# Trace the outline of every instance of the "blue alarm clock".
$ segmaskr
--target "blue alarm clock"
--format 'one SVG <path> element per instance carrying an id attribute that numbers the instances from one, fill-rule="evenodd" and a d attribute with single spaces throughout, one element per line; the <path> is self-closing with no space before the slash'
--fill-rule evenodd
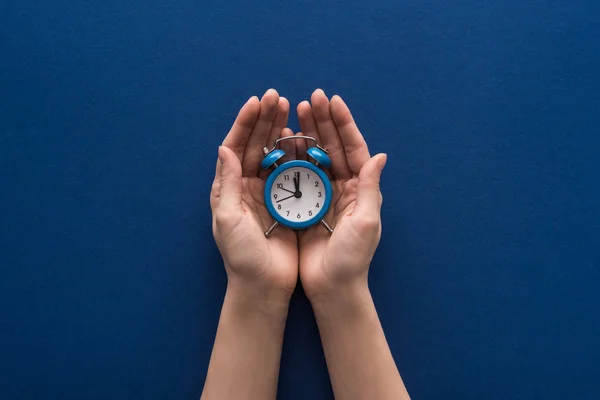
<path id="1" fill-rule="evenodd" d="M 272 149 L 263 148 L 264 158 L 261 163 L 262 170 L 274 169 L 265 182 L 264 195 L 265 203 L 269 212 L 275 221 L 265 233 L 267 238 L 278 224 L 294 229 L 305 229 L 316 224 L 320 223 L 331 233 L 332 229 L 323 218 L 330 207 L 332 194 L 332 185 L 327 175 L 320 167 L 330 168 L 331 160 L 325 148 L 321 147 L 314 138 L 307 136 L 291 136 L 278 139 Z M 314 146 L 308 147 L 307 154 L 311 162 L 303 160 L 292 160 L 279 165 L 278 163 L 285 154 L 279 147 L 280 143 L 286 140 L 305 140 L 314 142 Z"/>

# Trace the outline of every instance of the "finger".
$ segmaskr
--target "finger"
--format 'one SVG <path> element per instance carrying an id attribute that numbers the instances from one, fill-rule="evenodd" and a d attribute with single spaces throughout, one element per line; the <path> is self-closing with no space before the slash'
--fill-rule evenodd
<path id="1" fill-rule="evenodd" d="M 217 159 L 215 171 L 215 174 L 211 188 L 210 197 L 210 203 L 211 209 L 214 213 L 214 211 L 218 205 L 220 194 L 220 188 L 221 170 L 222 170 L 221 166 L 222 164 L 219 159 Z"/>
<path id="2" fill-rule="evenodd" d="M 231 149 L 224 146 L 220 146 L 218 152 L 219 160 L 221 164 L 219 176 L 220 185 L 219 192 L 219 208 L 225 212 L 231 212 L 239 210 L 241 206 L 242 186 L 242 168 L 239 160 Z"/>
<path id="3" fill-rule="evenodd" d="M 343 179 L 351 177 L 351 172 L 348 166 L 343 146 L 336 126 L 332 118 L 330 110 L 329 101 L 323 90 L 318 89 L 311 95 L 311 100 L 313 112 L 317 126 L 318 131 L 321 138 L 321 143 L 327 150 L 332 162 L 331 171 L 334 177 L 338 179 Z"/>
<path id="4" fill-rule="evenodd" d="M 314 137 L 321 145 L 321 138 L 320 138 L 316 123 L 311 105 L 308 101 L 303 101 L 297 105 L 297 113 L 300 126 L 302 132 L 304 132 L 304 135 Z"/>
<path id="5" fill-rule="evenodd" d="M 358 174 L 363 166 L 370 158 L 368 147 L 353 118 L 349 109 L 340 96 L 334 95 L 330 102 L 330 109 L 333 120 L 337 127 L 344 149 L 348 165 L 352 173 Z"/>
<path id="6" fill-rule="evenodd" d="M 296 148 L 294 140 L 288 140 L 281 142 L 280 147 L 286 154 L 284 156 L 278 163 L 280 165 L 284 162 L 295 159 L 296 155 Z M 289 128 L 284 128 L 281 132 L 280 138 L 294 136 L 293 131 Z M 261 169 L 258 175 L 261 179 L 266 179 L 271 172 L 271 170 L 267 170 L 265 171 Z"/>
<path id="7" fill-rule="evenodd" d="M 262 150 L 268 139 L 278 109 L 279 97 L 278 93 L 273 89 L 269 89 L 263 96 L 260 102 L 260 111 L 245 148 L 242 164 L 242 170 L 243 176 L 256 176 L 260 166 L 259 165 L 263 155 Z"/>
<path id="8" fill-rule="evenodd" d="M 289 101 L 284 97 L 280 97 L 279 100 L 277 112 L 270 133 L 269 137 L 267 141 L 263 146 L 267 146 L 270 150 L 274 146 L 275 142 L 281 135 L 282 131 L 286 126 L 288 122 L 290 107 Z"/>
<path id="9" fill-rule="evenodd" d="M 387 154 L 379 154 L 369 159 L 364 165 L 359 174 L 356 196 L 356 208 L 355 213 L 364 217 L 373 218 L 379 218 L 382 200 L 380 189 L 380 177 L 387 160 Z"/>
<path id="10" fill-rule="evenodd" d="M 296 150 L 296 159 L 303 160 L 307 160 L 306 149 L 307 149 L 306 140 L 302 140 L 299 139 L 295 140 Z M 303 132 L 299 132 L 295 134 L 297 135 L 295 136 L 303 136 L 304 134 Z"/>
<path id="11" fill-rule="evenodd" d="M 281 142 L 281 149 L 286 153 L 283 159 L 283 161 L 293 160 L 296 159 L 296 145 L 295 141 L 300 141 L 298 140 L 288 140 Z M 281 132 L 281 138 L 290 137 L 295 136 L 292 130 L 288 128 L 284 128 Z"/>
<path id="12" fill-rule="evenodd" d="M 247 143 L 258 117 L 260 109 L 260 102 L 256 96 L 252 96 L 241 108 L 233 125 L 228 134 L 223 141 L 222 145 L 229 148 L 242 160 Z"/>

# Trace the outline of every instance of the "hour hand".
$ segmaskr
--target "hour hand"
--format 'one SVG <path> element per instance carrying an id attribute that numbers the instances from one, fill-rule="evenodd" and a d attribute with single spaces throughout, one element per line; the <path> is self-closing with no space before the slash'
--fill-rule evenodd
<path id="1" fill-rule="evenodd" d="M 292 191 L 283 187 L 278 188 L 285 191 L 286 191 L 293 194 L 296 192 L 294 191 Z"/>
<path id="2" fill-rule="evenodd" d="M 295 175 L 293 179 L 294 181 L 295 191 L 298 192 L 299 192 L 299 178 L 296 174 L 296 177 Z"/>

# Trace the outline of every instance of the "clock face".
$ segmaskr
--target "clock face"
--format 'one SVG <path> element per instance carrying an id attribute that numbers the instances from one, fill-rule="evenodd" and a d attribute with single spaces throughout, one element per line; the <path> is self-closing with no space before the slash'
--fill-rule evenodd
<path id="1" fill-rule="evenodd" d="M 328 177 L 321 171 L 317 171 L 302 165 L 303 161 L 294 161 L 294 165 L 279 171 L 275 170 L 272 174 L 277 174 L 268 183 L 272 180 L 270 192 L 265 190 L 265 194 L 269 193 L 269 199 L 265 199 L 271 204 L 271 212 L 277 220 L 293 228 L 303 228 L 318 222 L 326 212 L 330 200 L 328 196 L 331 192 L 329 181 L 324 182 Z M 311 166 L 312 164 L 305 162 Z"/>

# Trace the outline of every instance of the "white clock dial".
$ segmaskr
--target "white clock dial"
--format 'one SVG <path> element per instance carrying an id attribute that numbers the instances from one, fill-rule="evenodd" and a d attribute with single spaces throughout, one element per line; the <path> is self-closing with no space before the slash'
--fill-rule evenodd
<path id="1" fill-rule="evenodd" d="M 275 211 L 283 218 L 292 222 L 305 222 L 314 218 L 321 210 L 325 202 L 326 192 L 324 184 L 319 175 L 310 169 L 303 167 L 291 167 L 280 173 L 275 179 L 271 188 L 270 200 Z"/>

